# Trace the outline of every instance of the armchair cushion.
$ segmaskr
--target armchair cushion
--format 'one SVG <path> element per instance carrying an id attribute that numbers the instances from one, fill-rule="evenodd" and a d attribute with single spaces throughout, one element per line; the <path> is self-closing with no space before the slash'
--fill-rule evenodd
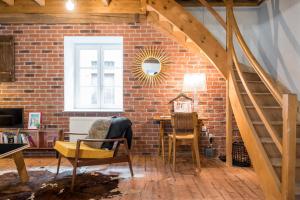
<path id="1" fill-rule="evenodd" d="M 103 149 L 93 148 L 83 143 L 81 143 L 80 148 L 79 158 L 87 158 L 91 159 L 98 158 L 112 158 L 114 154 L 114 151 Z M 55 144 L 54 149 L 56 150 L 65 157 L 69 158 L 73 158 L 75 157 L 76 149 L 76 142 L 72 142 L 56 141 Z"/>

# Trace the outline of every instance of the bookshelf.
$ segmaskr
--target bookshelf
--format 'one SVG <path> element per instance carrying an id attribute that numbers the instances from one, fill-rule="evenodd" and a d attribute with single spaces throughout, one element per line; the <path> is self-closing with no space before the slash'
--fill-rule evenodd
<path id="1" fill-rule="evenodd" d="M 0 131 L 0 143 L 20 143 L 24 143 L 24 136 L 21 135 L 25 135 L 27 139 L 29 147 L 27 150 L 53 150 L 54 142 L 58 139 L 59 135 L 59 132 L 63 130 L 59 129 L 52 128 L 42 129 L 33 130 L 29 129 L 9 129 L 1 128 Z M 10 141 L 9 142 L 7 141 L 9 140 L 4 137 L 8 137 L 9 136 L 10 137 Z"/>

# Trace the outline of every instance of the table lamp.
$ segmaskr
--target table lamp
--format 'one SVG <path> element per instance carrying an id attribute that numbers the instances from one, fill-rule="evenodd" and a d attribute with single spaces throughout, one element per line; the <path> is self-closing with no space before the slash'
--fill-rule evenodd
<path id="1" fill-rule="evenodd" d="M 194 98 L 194 112 L 197 112 L 198 98 L 197 91 L 207 91 L 206 80 L 206 74 L 204 73 L 186 73 L 184 76 L 183 86 L 182 91 L 185 92 L 193 92 Z"/>

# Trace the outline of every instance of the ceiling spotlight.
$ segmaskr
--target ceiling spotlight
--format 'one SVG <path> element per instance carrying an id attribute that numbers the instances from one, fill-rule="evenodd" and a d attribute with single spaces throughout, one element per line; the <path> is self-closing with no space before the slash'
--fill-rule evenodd
<path id="1" fill-rule="evenodd" d="M 75 6 L 75 4 L 73 0 L 67 0 L 66 5 L 66 9 L 70 11 L 74 10 Z"/>

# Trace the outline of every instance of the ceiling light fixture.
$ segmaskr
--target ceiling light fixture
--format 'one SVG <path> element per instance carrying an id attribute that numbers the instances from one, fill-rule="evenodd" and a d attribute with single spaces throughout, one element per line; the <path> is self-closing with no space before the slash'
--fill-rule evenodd
<path id="1" fill-rule="evenodd" d="M 67 0 L 66 5 L 66 9 L 70 11 L 74 10 L 75 6 L 75 4 L 73 0 Z"/>

